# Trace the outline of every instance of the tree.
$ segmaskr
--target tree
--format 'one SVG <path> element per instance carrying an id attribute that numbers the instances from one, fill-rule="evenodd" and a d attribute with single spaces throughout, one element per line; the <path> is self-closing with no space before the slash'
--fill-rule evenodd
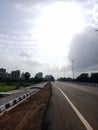
<path id="1" fill-rule="evenodd" d="M 44 79 L 47 81 L 55 81 L 54 77 L 51 75 L 46 75 Z"/>
<path id="2" fill-rule="evenodd" d="M 98 73 L 92 73 L 90 77 L 90 82 L 97 83 L 98 83 Z"/>
<path id="3" fill-rule="evenodd" d="M 89 77 L 88 73 L 82 73 L 81 75 L 77 77 L 77 81 L 82 82 L 88 82 L 89 81 Z"/>
<path id="4" fill-rule="evenodd" d="M 44 81 L 44 79 L 43 78 L 35 77 L 34 79 L 34 83 L 39 83 Z"/>
<path id="5" fill-rule="evenodd" d="M 62 77 L 56 80 L 61 81 L 68 81 L 72 82 L 74 80 L 72 78 L 68 77 L 69 78 Z"/>
<path id="6" fill-rule="evenodd" d="M 31 75 L 29 72 L 25 72 L 24 76 L 26 80 L 29 80 Z"/>

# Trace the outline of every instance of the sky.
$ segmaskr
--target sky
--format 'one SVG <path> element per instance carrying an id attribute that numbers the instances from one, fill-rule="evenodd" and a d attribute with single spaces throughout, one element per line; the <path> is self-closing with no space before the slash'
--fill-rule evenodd
<path id="1" fill-rule="evenodd" d="M 70 75 L 72 78 L 72 61 L 73 59 L 75 77 L 82 73 L 87 73 L 98 72 L 98 31 L 96 31 L 98 28 L 98 4 L 97 0 L 0 0 L 0 68 L 6 68 L 8 72 L 19 69 L 22 73 L 28 71 L 34 76 L 37 72 L 43 72 L 44 76 L 48 74 L 52 74 L 56 78 L 63 76 L 69 77 Z"/>

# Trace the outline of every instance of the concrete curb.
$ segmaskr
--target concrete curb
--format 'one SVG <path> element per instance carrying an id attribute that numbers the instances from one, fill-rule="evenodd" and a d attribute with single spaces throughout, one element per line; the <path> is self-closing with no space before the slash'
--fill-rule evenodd
<path id="1" fill-rule="evenodd" d="M 4 112 L 5 110 L 15 105 L 26 98 L 31 96 L 34 92 L 37 92 L 37 89 L 36 89 L 32 91 L 31 91 L 26 94 L 24 94 L 20 96 L 19 97 L 12 100 L 5 104 L 0 106 L 0 113 Z"/>

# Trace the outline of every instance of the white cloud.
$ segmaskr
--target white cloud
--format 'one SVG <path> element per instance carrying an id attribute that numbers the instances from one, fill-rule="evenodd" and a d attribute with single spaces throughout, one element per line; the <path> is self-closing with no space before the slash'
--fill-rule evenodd
<path id="1" fill-rule="evenodd" d="M 58 16 L 55 21 L 54 26 L 53 24 L 50 13 L 50 21 L 51 22 L 53 26 L 50 26 L 47 24 L 49 26 L 45 26 L 46 24 L 43 24 L 43 21 L 48 23 L 49 20 L 46 16 L 46 19 L 42 19 L 42 23 L 41 25 L 38 16 L 40 16 L 41 12 L 45 6 L 46 9 L 48 9 L 46 5 L 50 5 L 54 2 L 63 1 L 65 2 L 65 0 L 13 0 L 15 1 L 11 1 L 14 3 L 15 10 L 13 11 L 12 9 L 13 16 L 10 16 L 9 21 L 6 25 L 2 26 L 4 24 L 0 24 L 0 59 L 1 66 L 6 68 L 9 70 L 15 69 L 19 69 L 22 71 L 29 71 L 33 75 L 39 71 L 43 71 L 46 74 L 54 74 L 57 78 L 57 74 L 62 75 L 64 74 L 62 66 L 65 64 L 66 70 L 67 75 L 71 75 L 71 64 L 69 65 L 68 57 L 69 49 L 69 48 L 66 47 L 65 42 L 66 42 L 68 37 L 68 32 L 66 36 L 64 32 L 68 29 L 69 33 L 73 30 L 76 30 L 71 28 L 76 26 L 70 26 L 70 32 L 69 30 L 69 26 L 62 27 L 65 31 L 61 32 L 61 25 L 59 24 L 59 20 Z M 72 42 L 71 47 L 70 45 L 70 58 L 76 59 L 75 60 L 75 66 L 76 71 L 93 70 L 97 70 L 97 61 L 98 63 L 97 56 L 97 48 L 98 36 L 97 32 L 94 31 L 94 28 L 89 27 L 89 28 L 84 31 L 84 32 L 77 35 Z M 66 0 L 67 2 L 74 2 L 81 7 L 82 12 L 81 14 L 85 19 L 85 24 L 87 27 L 88 23 L 91 26 L 97 26 L 98 22 L 98 7 L 97 0 Z M 38 38 L 35 34 L 34 31 L 35 27 L 37 18 L 40 26 L 42 30 L 42 32 L 37 31 L 37 35 L 38 33 L 40 38 L 40 36 L 44 39 L 40 42 Z M 68 23 L 73 21 L 73 23 L 76 23 L 79 19 L 78 15 L 78 20 L 74 20 L 75 16 L 73 15 L 72 19 L 68 21 Z M 53 36 L 55 36 L 54 45 L 52 40 L 51 40 Z M 61 21 L 65 22 L 67 21 L 63 21 L 63 16 L 61 20 Z M 45 31 L 43 34 L 43 27 L 44 27 Z M 49 11 L 53 14 L 52 10 Z M 68 12 L 65 14 L 68 16 Z M 53 29 L 55 24 L 55 28 L 53 31 Z M 58 33 L 57 30 L 58 29 L 60 30 Z M 56 32 L 59 35 L 55 35 Z M 8 21 L 7 19 L 4 21 Z M 46 33 L 48 34 L 46 37 Z M 63 40 L 61 39 L 66 38 Z M 61 35 L 61 37 L 58 36 Z M 59 40 L 56 39 L 59 38 Z M 58 12 L 59 14 L 59 9 Z M 72 12 L 74 11 L 69 11 Z"/>

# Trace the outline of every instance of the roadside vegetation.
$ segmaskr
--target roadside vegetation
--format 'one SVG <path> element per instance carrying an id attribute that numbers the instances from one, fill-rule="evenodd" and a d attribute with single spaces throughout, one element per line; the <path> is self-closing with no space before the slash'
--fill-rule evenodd
<path id="1" fill-rule="evenodd" d="M 21 82 L 11 82 L 3 83 L 5 82 L 1 83 L 0 84 L 0 92 L 5 92 L 13 90 L 18 89 L 21 87 L 26 87 L 32 85 L 32 83 L 23 82 L 19 83 Z"/>
<path id="2" fill-rule="evenodd" d="M 0 92 L 5 92 L 13 90 L 18 89 L 22 87 L 27 87 L 32 85 L 35 84 L 43 82 L 52 81 L 54 81 L 54 77 L 52 75 L 51 78 L 48 80 L 44 78 L 40 78 L 35 76 L 36 77 L 32 78 L 34 77 L 30 78 L 30 73 L 26 72 L 25 74 L 25 78 L 23 79 L 20 78 L 19 80 L 15 80 L 14 78 L 14 81 L 12 77 L 12 79 L 5 79 L 7 78 L 3 79 L 0 79 Z"/>
<path id="3" fill-rule="evenodd" d="M 5 83 L 0 83 L 0 92 L 5 92 L 9 91 L 14 90 L 17 88 L 17 85 L 13 84 L 14 85 L 8 85 Z"/>
<path id="4" fill-rule="evenodd" d="M 16 82 L 14 81 L 10 81 L 0 82 L 0 92 L 5 92 L 14 90 L 24 87 L 28 87 L 35 84 L 43 82 L 47 82 L 47 80 L 45 80 L 42 78 L 32 78 L 28 80 L 25 80 L 21 81 L 21 80 Z"/>
<path id="5" fill-rule="evenodd" d="M 81 73 L 77 78 L 73 79 L 69 77 L 69 78 L 62 77 L 57 80 L 59 81 L 63 81 L 76 82 L 81 82 L 94 83 L 98 83 L 98 72 L 96 73 L 90 73 L 92 74 L 85 73 Z"/>

